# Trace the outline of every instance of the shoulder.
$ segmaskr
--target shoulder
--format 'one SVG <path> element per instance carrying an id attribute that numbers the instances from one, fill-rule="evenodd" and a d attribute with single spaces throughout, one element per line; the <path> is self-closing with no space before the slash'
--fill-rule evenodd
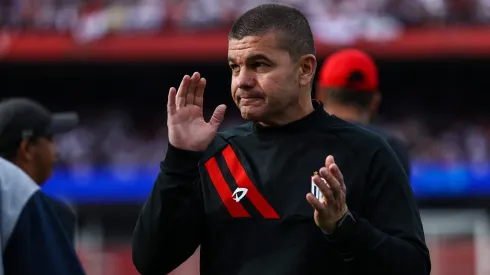
<path id="1" fill-rule="evenodd" d="M 373 153 L 376 151 L 388 146 L 387 142 L 380 134 L 365 127 L 354 124 L 343 120 L 339 118 L 334 116 L 330 116 L 328 128 L 325 130 L 334 135 L 343 142 L 354 151 L 368 151 Z"/>
<path id="2" fill-rule="evenodd" d="M 1 227 L 0 229 L 1 239 L 8 240 L 21 214 L 29 201 L 39 190 L 39 188 L 35 182 L 24 172 L 19 168 L 10 162 L 0 157 L 0 186 L 1 190 L 0 197 L 0 207 Z M 3 241 L 1 245 L 6 245 Z"/>
<path id="3" fill-rule="evenodd" d="M 401 146 L 405 147 L 406 145 L 404 141 L 392 134 L 391 134 L 384 130 L 379 128 L 379 127 L 372 125 L 361 125 L 361 127 L 365 128 L 377 134 L 385 140 L 390 145 Z"/>
<path id="4" fill-rule="evenodd" d="M 10 162 L 0 157 L 0 182 L 1 194 L 2 208 L 6 205 L 12 207 L 19 207 L 23 205 L 35 192 L 39 190 L 39 186 L 23 171 L 18 167 Z"/>
<path id="5" fill-rule="evenodd" d="M 242 124 L 229 129 L 225 131 L 219 132 L 218 135 L 225 139 L 229 139 L 236 136 L 246 136 L 252 134 L 253 134 L 253 124 L 252 122 L 249 122 Z"/>
<path id="6" fill-rule="evenodd" d="M 359 125 L 345 121 L 334 116 L 330 116 L 330 122 L 325 131 L 327 131 L 338 138 L 339 142 L 345 149 L 350 151 L 353 157 L 363 159 L 368 162 L 370 166 L 375 165 L 385 165 L 392 166 L 401 161 L 402 163 L 402 167 L 409 173 L 408 150 L 401 141 L 397 140 L 384 132 L 376 129 L 370 125 Z"/>
<path id="7" fill-rule="evenodd" d="M 371 125 L 360 125 L 363 127 L 373 132 L 373 133 L 377 133 L 380 137 L 384 139 L 389 146 L 394 152 L 402 163 L 408 174 L 409 170 L 409 150 L 407 144 L 401 139 L 375 126 Z"/>
<path id="8" fill-rule="evenodd" d="M 66 201 L 65 201 L 58 199 L 53 198 L 47 195 L 44 195 L 44 198 L 47 204 L 51 206 L 55 212 L 56 212 L 65 216 L 75 217 L 75 211 L 73 207 Z"/>
<path id="9" fill-rule="evenodd" d="M 372 154 L 371 159 L 371 164 L 373 167 L 377 167 L 383 171 L 396 168 L 398 170 L 399 167 L 403 168 L 407 175 L 410 174 L 410 164 L 409 157 L 408 148 L 404 142 L 400 139 L 389 133 L 372 125 L 361 125 L 359 127 L 364 129 L 371 133 L 379 138 L 377 146 L 373 146 Z"/>
<path id="10" fill-rule="evenodd" d="M 248 122 L 241 125 L 236 126 L 225 131 L 218 132 L 216 136 L 206 150 L 203 157 L 201 161 L 206 160 L 210 158 L 216 154 L 220 152 L 229 144 L 229 140 L 235 137 L 241 136 L 245 136 L 249 135 L 253 133 L 253 122 Z"/>
<path id="11" fill-rule="evenodd" d="M 362 161 L 355 163 L 364 163 L 368 169 L 370 182 L 375 182 L 383 180 L 383 176 L 390 175 L 399 180 L 405 180 L 406 176 L 409 172 L 409 165 L 405 158 L 399 157 L 399 150 L 387 142 L 390 140 L 383 132 L 374 131 L 370 126 L 366 127 L 347 122 L 335 117 L 333 117 L 334 122 L 331 124 L 330 131 L 346 144 L 345 145 L 352 153 L 351 157 Z M 401 155 L 405 156 L 406 154 Z"/>
<path id="12" fill-rule="evenodd" d="M 0 184 L 3 192 L 14 193 L 20 193 L 31 194 L 39 189 L 38 185 L 23 171 L 18 167 L 10 162 L 0 157 Z"/>

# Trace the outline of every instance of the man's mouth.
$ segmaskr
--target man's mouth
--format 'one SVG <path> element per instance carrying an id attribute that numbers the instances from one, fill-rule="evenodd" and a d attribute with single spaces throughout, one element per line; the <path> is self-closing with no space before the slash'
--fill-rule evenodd
<path id="1" fill-rule="evenodd" d="M 246 104 L 251 103 L 262 100 L 264 99 L 260 97 L 241 97 L 239 100 L 239 102 L 242 104 Z"/>

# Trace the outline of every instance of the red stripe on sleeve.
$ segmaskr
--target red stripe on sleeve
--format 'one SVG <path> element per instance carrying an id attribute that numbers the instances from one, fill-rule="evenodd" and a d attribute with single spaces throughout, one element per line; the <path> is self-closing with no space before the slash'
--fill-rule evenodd
<path id="1" fill-rule="evenodd" d="M 233 200 L 233 195 L 230 189 L 223 176 L 221 171 L 215 158 L 214 157 L 205 162 L 205 167 L 210 177 L 212 182 L 216 189 L 222 201 L 232 217 L 236 218 L 245 217 L 250 217 L 250 215 L 242 205 L 242 204 Z"/>
<path id="2" fill-rule="evenodd" d="M 239 187 L 249 189 L 246 196 L 250 201 L 263 216 L 264 218 L 271 219 L 279 219 L 279 216 L 276 212 L 263 196 L 259 192 L 248 176 L 244 168 L 237 157 L 236 153 L 233 150 L 229 144 L 222 153 L 229 168 L 236 182 Z"/>

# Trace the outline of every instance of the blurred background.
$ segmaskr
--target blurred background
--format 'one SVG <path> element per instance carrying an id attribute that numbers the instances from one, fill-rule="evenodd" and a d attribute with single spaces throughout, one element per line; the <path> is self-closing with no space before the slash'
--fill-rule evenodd
<path id="1" fill-rule="evenodd" d="M 44 189 L 50 195 L 69 201 L 76 209 L 79 220 L 77 249 L 89 275 L 137 275 L 132 263 L 130 249 L 131 234 L 140 208 L 150 191 L 166 149 L 166 100 L 169 87 L 178 86 L 183 75 L 199 71 L 208 81 L 205 104 L 211 111 L 221 102 L 233 107 L 230 95 L 230 74 L 227 64 L 227 32 L 234 19 L 249 8 L 270 1 L 256 0 L 0 0 L 0 97 L 27 96 L 39 101 L 55 111 L 77 110 L 83 123 L 75 130 L 56 139 L 60 153 L 60 165 Z M 319 63 L 333 51 L 345 47 L 357 47 L 371 53 L 379 67 L 383 100 L 377 124 L 404 139 L 410 146 L 413 164 L 411 182 L 420 206 L 431 254 L 434 275 L 475 275 L 490 274 L 490 235 L 488 210 L 490 205 L 490 0 L 281 0 L 302 10 L 309 19 L 316 38 Z M 197 274 L 197 258 L 192 258 L 172 274 Z M 242 122 L 235 108 L 229 108 L 223 128 L 231 127 Z"/>

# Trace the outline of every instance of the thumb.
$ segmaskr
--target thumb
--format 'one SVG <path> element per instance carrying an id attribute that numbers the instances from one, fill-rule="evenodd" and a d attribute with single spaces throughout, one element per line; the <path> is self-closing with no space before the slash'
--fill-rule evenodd
<path id="1" fill-rule="evenodd" d="M 210 125 L 217 130 L 222 122 L 224 118 L 224 116 L 226 109 L 226 105 L 225 105 L 221 104 L 223 105 L 219 105 L 215 110 L 209 122 Z"/>

